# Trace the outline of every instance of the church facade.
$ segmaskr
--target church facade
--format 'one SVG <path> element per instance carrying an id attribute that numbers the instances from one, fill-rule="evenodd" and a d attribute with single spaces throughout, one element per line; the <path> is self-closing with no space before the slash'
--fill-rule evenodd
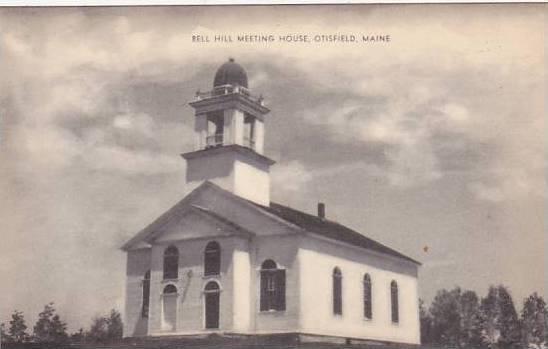
<path id="1" fill-rule="evenodd" d="M 220 334 L 262 335 L 288 333 L 297 335 L 303 340 L 355 340 L 416 345 L 420 343 L 418 300 L 418 262 L 351 229 L 326 218 L 324 205 L 319 203 L 317 215 L 308 214 L 270 201 L 270 167 L 275 163 L 264 154 L 265 117 L 269 111 L 264 105 L 261 97 L 255 96 L 249 91 L 245 69 L 231 59 L 216 71 L 212 91 L 198 94 L 190 104 L 195 110 L 196 149 L 181 156 L 187 161 L 186 184 L 195 189 L 174 206 L 128 241 L 122 248 L 127 254 L 127 275 L 124 337 Z"/>

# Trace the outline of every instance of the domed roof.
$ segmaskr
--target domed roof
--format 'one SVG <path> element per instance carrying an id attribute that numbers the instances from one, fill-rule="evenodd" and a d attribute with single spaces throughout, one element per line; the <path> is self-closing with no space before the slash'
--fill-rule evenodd
<path id="1" fill-rule="evenodd" d="M 215 75 L 214 82 L 214 87 L 230 84 L 231 85 L 239 85 L 248 88 L 248 82 L 247 75 L 245 71 L 239 64 L 235 63 L 234 58 L 229 58 L 229 61 L 220 66 Z"/>

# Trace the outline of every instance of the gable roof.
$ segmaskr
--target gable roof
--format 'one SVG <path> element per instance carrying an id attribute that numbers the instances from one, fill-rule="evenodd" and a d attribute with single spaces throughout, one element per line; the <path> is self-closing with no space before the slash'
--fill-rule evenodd
<path id="1" fill-rule="evenodd" d="M 279 217 L 296 225 L 309 232 L 314 233 L 327 238 L 344 242 L 356 246 L 375 251 L 380 253 L 407 260 L 416 264 L 420 265 L 421 263 L 365 236 L 347 227 L 335 222 L 296 210 L 286 206 L 271 202 L 269 206 L 265 206 L 254 203 L 253 204 Z"/>
<path id="2" fill-rule="evenodd" d="M 122 250 L 129 250 L 133 246 L 137 244 L 142 241 L 144 241 L 155 232 L 171 221 L 176 217 L 180 215 L 188 205 L 187 204 L 191 199 L 208 186 L 206 182 L 195 189 L 190 193 L 165 212 L 151 223 L 141 230 L 121 247 Z"/>
<path id="3" fill-rule="evenodd" d="M 296 210 L 292 208 L 271 202 L 269 206 L 264 206 L 238 196 L 209 181 L 205 181 L 171 208 L 142 230 L 122 246 L 122 250 L 127 250 L 152 236 L 167 224 L 177 219 L 189 208 L 200 211 L 230 226 L 236 230 L 247 235 L 253 234 L 233 221 L 206 207 L 192 205 L 192 199 L 204 190 L 209 189 L 255 209 L 259 213 L 280 221 L 295 229 L 299 229 L 331 239 L 408 261 L 420 265 L 421 263 L 365 236 L 360 233 L 338 223 Z"/>

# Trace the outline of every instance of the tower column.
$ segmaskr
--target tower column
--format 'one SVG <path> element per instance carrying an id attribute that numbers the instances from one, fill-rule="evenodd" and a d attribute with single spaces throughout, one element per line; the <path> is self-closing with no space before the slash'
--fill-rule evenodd
<path id="1" fill-rule="evenodd" d="M 195 150 L 205 149 L 207 144 L 206 145 L 207 133 L 207 115 L 205 114 L 198 114 L 196 116 L 194 129 L 195 131 Z"/>
<path id="2" fill-rule="evenodd" d="M 264 154 L 264 122 L 258 119 L 255 122 L 255 135 L 256 133 L 255 140 L 255 151 L 260 154 Z"/>
<path id="3" fill-rule="evenodd" d="M 223 145 L 229 145 L 234 144 L 243 145 L 243 125 L 244 113 L 240 110 L 233 108 L 224 110 L 224 124 Z"/>

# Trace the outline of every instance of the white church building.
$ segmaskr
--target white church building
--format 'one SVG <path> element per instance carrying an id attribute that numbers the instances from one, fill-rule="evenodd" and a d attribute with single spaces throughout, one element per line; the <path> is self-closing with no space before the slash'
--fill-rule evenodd
<path id="1" fill-rule="evenodd" d="M 179 202 L 128 241 L 123 247 L 127 254 L 127 274 L 124 336 L 193 336 L 214 333 L 221 335 L 254 335 L 293 334 L 301 340 L 361 341 L 379 343 L 398 343 L 413 346 L 420 343 L 418 292 L 418 262 L 351 229 L 326 218 L 324 204 L 318 204 L 318 213 L 311 215 L 270 201 L 270 168 L 275 162 L 264 154 L 265 120 L 269 109 L 264 106 L 263 101 L 250 93 L 245 70 L 231 58 L 216 71 L 212 91 L 198 94 L 190 104 L 195 110 L 196 150 L 181 155 L 187 161 L 186 182 L 193 190 Z"/>

